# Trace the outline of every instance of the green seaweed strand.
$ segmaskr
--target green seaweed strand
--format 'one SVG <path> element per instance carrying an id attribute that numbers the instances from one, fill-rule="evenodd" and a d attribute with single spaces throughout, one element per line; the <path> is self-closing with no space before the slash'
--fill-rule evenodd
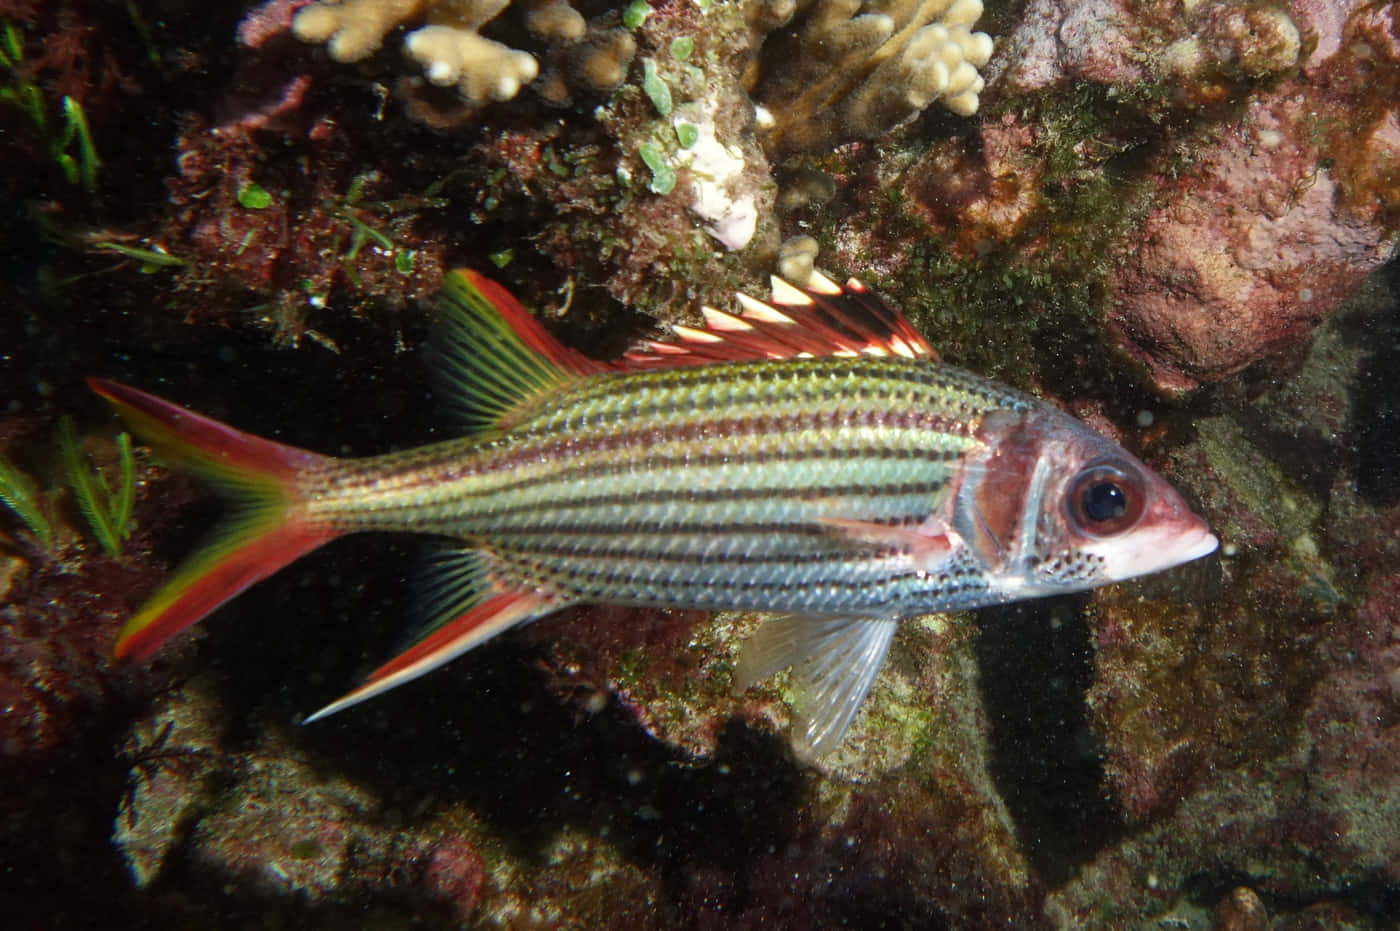
<path id="1" fill-rule="evenodd" d="M 120 556 L 122 544 L 129 535 L 135 494 L 135 473 L 130 436 L 124 432 L 117 437 L 119 460 L 118 484 L 114 489 L 99 470 L 95 470 L 80 449 L 72 419 L 65 416 L 60 422 L 60 446 L 69 475 L 69 482 L 80 509 L 98 541 L 112 557 Z"/>
<path id="2" fill-rule="evenodd" d="M 0 76 L 0 102 L 7 102 L 25 111 L 69 184 L 80 185 L 90 194 L 96 192 L 98 175 L 102 162 L 98 154 L 83 107 L 77 99 L 66 95 L 60 100 L 64 123 L 62 135 L 51 137 L 43 90 L 23 70 L 24 60 L 23 38 L 18 27 L 8 20 L 0 20 L 0 65 L 7 73 Z M 76 148 L 76 153 L 68 151 L 70 147 Z"/>
<path id="3" fill-rule="evenodd" d="M 101 162 L 92 139 L 85 113 L 80 103 L 70 96 L 63 96 L 62 103 L 65 120 L 65 133 L 54 147 L 54 155 L 70 183 L 79 184 L 89 193 L 95 192 L 97 185 L 97 177 Z M 76 142 L 78 152 L 76 158 L 67 151 L 70 144 Z"/>
<path id="4" fill-rule="evenodd" d="M 0 456 L 0 502 L 15 513 L 33 537 L 39 541 L 46 552 L 53 552 L 54 530 L 52 522 L 43 505 L 41 493 L 32 479 L 7 459 Z"/>

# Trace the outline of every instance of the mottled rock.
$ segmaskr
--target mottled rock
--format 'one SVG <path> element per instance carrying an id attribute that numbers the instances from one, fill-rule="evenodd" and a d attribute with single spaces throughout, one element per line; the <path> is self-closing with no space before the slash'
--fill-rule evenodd
<path id="1" fill-rule="evenodd" d="M 1269 917 L 1268 912 L 1258 894 L 1247 886 L 1239 886 L 1234 889 L 1217 905 L 1213 918 L 1212 931 L 1266 931 L 1269 925 Z"/>
<path id="2" fill-rule="evenodd" d="M 172 850 L 183 840 L 191 825 L 211 799 L 210 788 L 223 763 L 222 724 L 203 687 L 191 684 L 159 704 L 148 718 L 133 725 L 121 754 L 128 768 L 126 789 L 113 824 L 112 840 L 126 862 L 136 886 L 145 887 L 156 878 Z"/>
<path id="3" fill-rule="evenodd" d="M 1278 357 L 1295 347 L 1393 253 L 1400 219 L 1392 205 L 1399 201 L 1400 126 L 1394 101 L 1400 98 L 1400 63 L 1393 8 L 1360 2 L 1322 3 L 1299 0 L 1281 4 L 1128 2 L 1124 0 L 1033 0 L 993 63 L 989 83 L 1001 92 L 1043 102 L 1046 91 L 1096 94 L 1117 103 L 1127 125 L 1119 145 L 1128 151 L 1154 138 L 1168 143 L 1149 155 L 1141 191 L 1123 191 L 1120 215 L 1128 221 L 1109 244 L 1108 315 L 1115 338 L 1165 392 L 1178 392 L 1228 378 L 1255 362 Z"/>
<path id="4" fill-rule="evenodd" d="M 1364 205 L 1351 203 L 1335 172 L 1319 163 L 1321 156 L 1310 135 L 1319 102 L 1306 92 L 1296 89 L 1259 98 L 1212 143 L 1195 154 L 1196 169 L 1167 186 L 1136 237 L 1122 246 L 1120 268 L 1112 285 L 1110 321 L 1124 348 L 1145 365 L 1160 388 L 1176 391 L 1227 378 L 1254 362 L 1295 347 L 1373 271 L 1383 264 L 1393 248 L 1386 224 Z M 1375 139 L 1380 148 L 1373 156 L 1382 160 L 1400 158 L 1400 148 Z M 1352 144 L 1370 145 L 1364 137 Z"/>

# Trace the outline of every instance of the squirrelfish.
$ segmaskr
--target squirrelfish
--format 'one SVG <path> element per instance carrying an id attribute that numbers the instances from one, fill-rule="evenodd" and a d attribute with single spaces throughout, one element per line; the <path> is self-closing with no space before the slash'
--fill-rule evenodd
<path id="1" fill-rule="evenodd" d="M 357 531 L 409 531 L 450 540 L 426 584 L 432 604 L 422 638 L 309 720 L 321 718 L 427 673 L 509 627 L 582 603 L 776 612 L 744 647 L 736 674 L 739 689 L 792 666 L 800 702 L 794 713 L 793 743 L 804 757 L 837 747 L 875 679 L 900 619 L 1081 590 L 1175 566 L 1214 551 L 1217 539 L 1165 481 L 1120 447 L 1050 404 L 942 362 L 911 324 L 853 278 L 842 287 L 819 274 L 800 289 L 776 279 L 770 303 L 740 295 L 737 314 L 705 308 L 706 328 L 677 327 L 671 341 L 645 343 L 615 362 L 597 362 L 563 345 L 498 285 L 469 271 L 448 275 L 440 303 L 442 364 L 453 387 L 444 402 L 466 421 L 461 438 L 362 460 L 327 457 L 252 436 L 130 387 L 95 378 L 90 383 L 154 448 L 219 485 L 237 502 L 229 525 L 184 565 L 123 628 L 116 654 L 142 658 L 252 584 L 334 538 Z"/>

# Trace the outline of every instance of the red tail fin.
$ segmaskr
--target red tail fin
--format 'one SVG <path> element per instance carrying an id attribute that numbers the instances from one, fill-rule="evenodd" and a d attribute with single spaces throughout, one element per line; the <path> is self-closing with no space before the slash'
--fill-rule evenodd
<path id="1" fill-rule="evenodd" d="M 329 458 L 249 435 L 146 393 L 111 381 L 90 377 L 88 386 L 110 402 L 129 426 L 167 459 L 211 481 L 230 497 L 234 507 L 232 519 L 216 531 L 213 539 L 197 551 L 124 627 L 116 644 L 116 656 L 142 659 L 154 653 L 164 642 L 258 581 L 333 538 L 337 531 L 303 522 L 297 515 L 299 496 L 297 480 L 301 473 L 326 466 Z"/>

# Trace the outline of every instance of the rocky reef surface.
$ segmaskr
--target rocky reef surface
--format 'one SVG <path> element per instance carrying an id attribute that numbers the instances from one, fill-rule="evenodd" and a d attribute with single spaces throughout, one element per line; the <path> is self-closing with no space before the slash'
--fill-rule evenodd
<path id="1" fill-rule="evenodd" d="M 1372 2 L 1159 0 L 865 0 L 596 0 L 287 0 L 142 3 L 0 0 L 0 179 L 10 208 L 0 226 L 0 484 L 0 895 L 7 927 L 726 927 L 1384 929 L 1400 920 L 1400 305 L 1400 12 Z M 1220 554 L 1171 574 L 1086 595 L 909 622 L 843 749 L 813 766 L 788 750 L 786 680 L 732 695 L 734 657 L 758 617 L 602 608 L 570 611 L 499 638 L 426 679 L 309 728 L 297 722 L 391 653 L 401 634 L 412 540 L 347 539 L 257 587 L 143 666 L 110 661 L 115 632 L 218 513 L 196 485 L 125 445 L 81 382 L 88 373 L 124 379 L 256 432 L 334 454 L 369 454 L 440 438 L 420 351 L 443 270 L 464 265 L 491 272 L 575 346 L 604 357 L 786 269 L 812 262 L 863 279 L 909 313 L 948 359 L 1051 398 L 1127 445 L 1184 491 L 1223 540 Z"/>

